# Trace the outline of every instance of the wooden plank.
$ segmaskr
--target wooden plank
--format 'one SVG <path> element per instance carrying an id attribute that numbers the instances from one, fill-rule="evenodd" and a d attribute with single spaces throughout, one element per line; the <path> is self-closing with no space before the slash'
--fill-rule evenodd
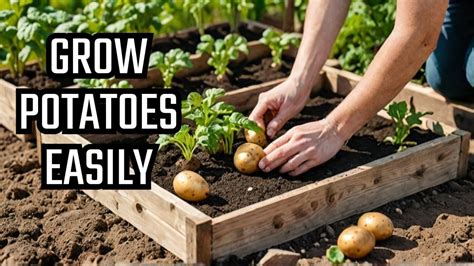
<path id="1" fill-rule="evenodd" d="M 458 171 L 460 137 L 454 134 L 419 145 L 407 150 L 375 161 L 344 173 L 320 181 L 218 217 L 213 219 L 213 258 L 234 254 L 241 256 L 279 244 L 295 238 L 311 231 L 322 225 L 334 222 L 355 214 L 373 209 L 387 203 L 404 197 L 455 178 Z"/>
<path id="2" fill-rule="evenodd" d="M 25 141 L 35 140 L 35 133 L 29 134 L 16 134 L 16 91 L 17 87 L 14 85 L 0 78 L 0 124 L 6 128 L 14 133 L 20 140 Z M 21 89 L 24 87 L 20 87 L 17 89 Z"/>
<path id="3" fill-rule="evenodd" d="M 460 150 L 460 157 L 458 167 L 458 176 L 459 178 L 463 178 L 467 176 L 468 172 L 469 164 L 469 153 L 470 145 L 471 133 L 461 130 L 457 130 L 452 133 L 461 137 Z"/>
<path id="4" fill-rule="evenodd" d="M 211 244 L 212 238 L 212 219 L 210 218 L 204 221 L 197 223 L 195 221 L 188 219 L 186 225 L 187 230 L 186 233 L 186 249 L 187 253 L 186 262 L 195 264 L 195 263 L 207 265 L 211 265 L 212 257 L 212 248 Z"/>
<path id="5" fill-rule="evenodd" d="M 197 261 L 186 261 L 190 258 L 195 259 L 202 259 L 199 254 L 189 258 L 188 252 L 189 242 L 188 236 L 189 230 L 188 225 L 190 222 L 195 224 L 195 232 L 199 233 L 198 237 L 205 233 L 206 222 L 210 225 L 211 218 L 170 192 L 160 187 L 153 182 L 151 190 L 84 190 L 85 193 L 111 210 L 125 220 L 175 254 L 186 262 L 193 263 Z M 90 143 L 88 140 L 78 135 L 48 134 L 41 134 L 42 143 L 57 143 L 68 144 L 72 143 L 85 145 Z M 200 238 L 192 243 L 198 243 L 200 250 L 206 242 L 202 242 Z M 210 251 L 210 243 L 208 247 Z"/>
<path id="6" fill-rule="evenodd" d="M 451 102 L 441 95 L 437 93 L 430 87 L 424 87 L 414 83 L 410 82 L 404 88 L 395 98 L 394 101 L 409 101 L 411 97 L 414 97 L 416 106 L 419 111 L 434 111 L 434 113 L 431 117 L 435 120 L 443 123 L 447 125 L 455 127 L 474 133 L 474 103 L 458 102 Z M 333 68 L 334 67 L 324 66 L 323 69 L 326 74 L 328 87 L 342 95 L 347 95 L 358 83 L 362 77 L 353 73 L 346 71 Z"/>

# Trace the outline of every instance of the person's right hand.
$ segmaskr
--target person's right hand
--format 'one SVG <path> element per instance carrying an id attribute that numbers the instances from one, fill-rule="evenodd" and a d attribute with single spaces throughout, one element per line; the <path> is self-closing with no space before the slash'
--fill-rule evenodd
<path id="1" fill-rule="evenodd" d="M 266 127 L 266 133 L 272 139 L 278 131 L 284 126 L 287 121 L 297 115 L 303 108 L 310 94 L 311 89 L 307 87 L 303 87 L 299 85 L 299 81 L 290 77 L 279 85 L 268 91 L 260 94 L 257 104 L 250 115 L 249 118 L 257 123 L 261 127 L 265 129 L 265 124 L 264 117 L 266 112 L 269 111 L 275 115 Z"/>

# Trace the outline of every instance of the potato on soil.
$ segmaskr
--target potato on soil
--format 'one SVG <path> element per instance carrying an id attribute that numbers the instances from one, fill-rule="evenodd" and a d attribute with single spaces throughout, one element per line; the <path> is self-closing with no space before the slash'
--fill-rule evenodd
<path id="1" fill-rule="evenodd" d="M 209 195 L 209 186 L 205 179 L 197 173 L 190 171 L 186 170 L 181 172 L 176 175 L 173 181 L 173 187 L 176 194 L 180 197 L 188 201 L 200 201 L 206 199 Z"/>
<path id="2" fill-rule="evenodd" d="M 247 142 L 256 144 L 262 147 L 264 147 L 268 144 L 264 129 L 263 131 L 258 132 L 251 130 L 245 129 L 244 134 Z"/>
<path id="3" fill-rule="evenodd" d="M 368 255 L 373 249 L 375 245 L 375 238 L 373 234 L 366 229 L 358 226 L 350 226 L 343 231 L 339 236 L 337 241 L 337 245 L 344 254 L 346 256 L 353 259 L 359 259 L 364 257 Z"/>
<path id="4" fill-rule="evenodd" d="M 369 212 L 364 214 L 359 218 L 358 222 L 358 226 L 362 227 L 366 229 L 372 233 L 375 237 L 377 241 L 386 239 L 392 236 L 394 228 L 393 224 L 390 218 L 383 214 L 378 212 Z"/>
<path id="5" fill-rule="evenodd" d="M 245 174 L 250 174 L 254 173 L 259 170 L 258 165 L 259 162 L 265 155 L 263 148 L 253 143 L 244 143 L 238 147 L 234 155 L 234 164 L 238 171 Z"/>

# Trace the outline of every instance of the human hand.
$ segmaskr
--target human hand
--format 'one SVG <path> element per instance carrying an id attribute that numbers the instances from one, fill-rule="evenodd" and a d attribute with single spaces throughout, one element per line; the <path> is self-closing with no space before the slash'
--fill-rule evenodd
<path id="1" fill-rule="evenodd" d="M 270 90 L 259 95 L 258 103 L 250 115 L 249 118 L 257 123 L 261 128 L 266 128 L 266 134 L 272 139 L 278 131 L 283 127 L 286 122 L 300 112 L 303 108 L 310 94 L 310 87 L 305 87 L 301 86 L 298 80 L 290 77 L 281 84 Z M 275 114 L 271 121 L 265 126 L 264 116 L 267 111 L 270 111 Z"/>
<path id="2" fill-rule="evenodd" d="M 266 156 L 260 161 L 259 166 L 264 172 L 269 172 L 281 165 L 280 173 L 287 173 L 292 176 L 296 176 L 302 174 L 310 169 L 327 161 L 333 157 L 340 149 L 343 145 L 345 140 L 337 131 L 336 125 L 332 123 L 325 118 L 325 119 L 314 122 L 307 123 L 293 128 L 277 139 L 264 149 Z"/>

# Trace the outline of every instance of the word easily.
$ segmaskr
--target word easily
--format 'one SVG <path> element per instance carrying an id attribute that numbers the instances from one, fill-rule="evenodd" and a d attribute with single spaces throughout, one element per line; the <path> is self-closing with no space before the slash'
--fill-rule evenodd
<path id="1" fill-rule="evenodd" d="M 99 33 L 92 35 L 84 33 L 54 33 L 48 36 L 46 47 L 47 54 L 46 61 L 46 70 L 49 77 L 56 78 L 110 78 L 114 76 L 118 78 L 146 78 L 153 35 L 152 33 Z"/>
<path id="2" fill-rule="evenodd" d="M 177 132 L 181 123 L 181 110 L 180 105 L 181 99 L 179 93 L 172 90 L 146 89 L 84 89 L 80 90 L 62 89 L 46 89 L 42 90 L 26 89 L 18 89 L 16 93 L 16 131 L 20 134 L 32 134 L 32 124 L 35 120 L 40 132 L 50 134 L 76 134 L 117 133 L 163 133 L 168 134 Z"/>
<path id="3" fill-rule="evenodd" d="M 134 145 L 133 148 L 123 146 L 108 144 L 96 145 L 98 144 L 90 144 L 83 147 L 79 144 L 43 144 L 41 148 L 43 161 L 42 168 L 41 189 L 151 189 L 151 174 L 157 151 L 157 145 Z"/>

